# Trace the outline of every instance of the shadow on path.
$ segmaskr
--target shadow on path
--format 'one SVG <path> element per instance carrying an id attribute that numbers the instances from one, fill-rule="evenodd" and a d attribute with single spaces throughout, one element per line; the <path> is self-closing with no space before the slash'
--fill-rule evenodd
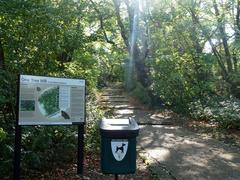
<path id="1" fill-rule="evenodd" d="M 213 139 L 204 139 L 187 130 L 177 126 L 174 127 L 170 126 L 162 126 L 158 125 L 154 126 L 147 125 L 145 126 L 141 126 L 140 135 L 138 139 L 139 144 L 151 157 L 155 159 L 161 164 L 165 165 L 170 172 L 178 179 L 208 179 L 219 180 L 240 179 L 240 159 L 239 150 L 235 147 L 231 147 L 221 142 L 217 141 Z"/>

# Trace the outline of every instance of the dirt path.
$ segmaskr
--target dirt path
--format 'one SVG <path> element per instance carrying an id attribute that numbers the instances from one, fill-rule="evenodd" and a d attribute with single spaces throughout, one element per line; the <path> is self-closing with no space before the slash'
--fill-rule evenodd
<path id="1" fill-rule="evenodd" d="M 115 118 L 125 118 L 130 116 L 135 118 L 140 123 L 140 134 L 138 138 L 138 148 L 142 150 L 141 153 L 153 168 L 158 177 L 162 179 L 184 179 L 189 180 L 193 179 L 234 180 L 240 179 L 240 149 L 223 143 L 208 137 L 204 137 L 197 134 L 177 125 L 176 122 L 180 117 L 170 111 L 157 112 L 146 110 L 142 107 L 132 105 L 129 101 L 127 97 L 120 88 L 109 88 L 104 91 L 103 102 L 109 110 L 113 113 Z"/>

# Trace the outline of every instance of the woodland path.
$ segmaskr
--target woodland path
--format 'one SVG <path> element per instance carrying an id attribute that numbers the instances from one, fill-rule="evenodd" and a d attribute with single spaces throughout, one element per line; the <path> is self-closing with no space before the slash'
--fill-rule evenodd
<path id="1" fill-rule="evenodd" d="M 183 127 L 179 126 L 177 122 L 181 117 L 170 111 L 165 110 L 161 112 L 147 110 L 143 107 L 139 105 L 134 105 L 124 92 L 121 86 L 114 85 L 116 86 L 105 88 L 100 98 L 103 106 L 110 112 L 109 115 L 112 118 L 121 118 L 134 117 L 140 126 L 140 133 L 138 139 L 138 151 L 140 156 L 144 158 L 146 163 L 149 163 L 153 173 L 157 175 L 158 178 L 163 179 L 168 179 L 203 180 L 207 179 L 214 180 L 240 180 L 240 149 L 237 147 L 229 145 L 217 140 L 190 131 Z"/>

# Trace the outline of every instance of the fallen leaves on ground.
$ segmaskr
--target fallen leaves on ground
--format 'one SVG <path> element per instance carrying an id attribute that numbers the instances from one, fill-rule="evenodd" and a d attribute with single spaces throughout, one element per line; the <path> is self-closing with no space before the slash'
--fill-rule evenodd
<path id="1" fill-rule="evenodd" d="M 23 180 L 44 180 L 51 180 L 84 180 L 104 180 L 109 179 L 107 180 L 115 179 L 115 175 L 110 175 L 102 174 L 101 172 L 100 165 L 100 155 L 99 153 L 95 153 L 91 152 L 93 153 L 88 153 L 85 155 L 84 164 L 83 175 L 78 175 L 77 172 L 77 164 L 75 163 L 67 164 L 60 167 L 56 167 L 43 172 L 44 171 L 29 170 L 25 170 L 22 177 Z M 150 173 L 148 169 L 146 164 L 138 157 L 137 160 L 137 169 L 135 174 L 123 175 L 118 175 L 118 179 L 121 180 L 148 180 L 150 177 Z"/>

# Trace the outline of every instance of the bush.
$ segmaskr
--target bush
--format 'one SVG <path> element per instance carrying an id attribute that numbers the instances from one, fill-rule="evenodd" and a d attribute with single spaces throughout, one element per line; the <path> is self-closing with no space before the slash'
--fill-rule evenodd
<path id="1" fill-rule="evenodd" d="M 22 142 L 22 146 L 24 151 L 22 151 L 23 163 L 23 169 L 45 169 L 53 167 L 57 164 L 65 163 L 67 162 L 71 162 L 74 158 L 76 151 L 77 140 L 76 131 L 76 127 L 68 126 L 37 126 L 35 127 L 27 127 L 23 129 Z"/>
<path id="2" fill-rule="evenodd" d="M 213 97 L 206 97 L 204 101 L 200 101 L 200 100 L 194 102 L 189 105 L 189 111 L 192 117 L 196 119 L 201 119 L 214 121 L 219 123 L 220 126 L 224 128 L 236 128 L 240 129 L 240 100 L 236 98 L 232 97 L 226 98 L 228 97 L 221 97 L 215 96 Z"/>
<path id="3" fill-rule="evenodd" d="M 1 127 L 0 129 L 0 143 L 4 140 L 6 139 L 6 133 Z"/>
<path id="4" fill-rule="evenodd" d="M 88 99 L 87 110 L 87 117 L 86 132 L 85 145 L 86 151 L 99 151 L 100 144 L 100 140 L 99 123 L 100 121 L 103 117 L 103 112 L 98 107 L 94 98 L 90 98 Z"/>
<path id="5" fill-rule="evenodd" d="M 9 135 L 1 128 L 0 129 L 0 179 L 4 177 L 5 176 L 9 175 L 12 171 L 12 162 L 14 149 L 13 148 L 13 137 Z"/>
<path id="6" fill-rule="evenodd" d="M 203 57 L 198 57 L 194 62 L 192 59 L 193 57 L 187 54 L 182 54 L 177 52 L 171 55 L 166 55 L 159 53 L 153 61 L 151 62 L 152 66 L 151 74 L 150 75 L 152 79 L 152 87 L 153 92 L 159 96 L 163 100 L 164 104 L 172 107 L 176 111 L 182 113 L 187 113 L 188 109 L 188 104 L 194 100 L 192 99 L 199 99 L 212 92 L 213 88 L 213 80 L 211 71 L 212 65 L 207 63 L 207 58 Z"/>
<path id="7" fill-rule="evenodd" d="M 229 78 L 231 82 L 231 85 L 229 86 L 231 86 L 230 90 L 231 88 L 231 92 L 235 97 L 240 98 L 240 72 L 235 72 L 229 75 L 231 76 Z"/>

